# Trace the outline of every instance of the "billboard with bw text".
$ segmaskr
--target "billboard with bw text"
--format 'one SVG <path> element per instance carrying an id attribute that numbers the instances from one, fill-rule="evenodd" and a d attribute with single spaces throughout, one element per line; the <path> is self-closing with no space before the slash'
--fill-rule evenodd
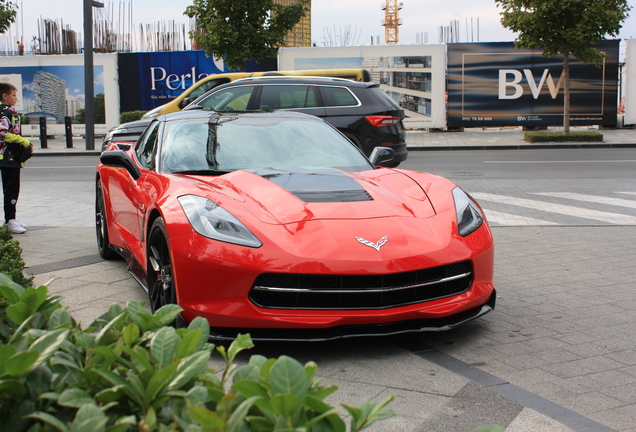
<path id="1" fill-rule="evenodd" d="M 528 126 L 557 126 L 563 124 L 564 86 L 562 56 L 542 57 L 542 49 L 517 49 L 513 43 L 466 43 L 448 44 L 448 127 Z M 617 112 L 618 68 L 619 40 L 608 40 L 595 47 L 606 55 L 602 66 L 586 65 L 570 56 L 571 125 L 615 125 Z"/>

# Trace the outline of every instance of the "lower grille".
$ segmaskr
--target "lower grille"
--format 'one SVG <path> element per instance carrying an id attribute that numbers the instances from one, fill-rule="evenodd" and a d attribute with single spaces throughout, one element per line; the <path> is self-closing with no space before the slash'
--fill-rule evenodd
<path id="1" fill-rule="evenodd" d="M 459 294 L 467 291 L 473 281 L 471 261 L 465 261 L 438 267 L 402 273 L 382 275 L 315 275 L 267 273 L 258 276 L 249 294 L 250 300 L 259 307 L 286 309 L 317 309 L 321 310 L 340 309 L 381 309 L 423 302 Z"/>

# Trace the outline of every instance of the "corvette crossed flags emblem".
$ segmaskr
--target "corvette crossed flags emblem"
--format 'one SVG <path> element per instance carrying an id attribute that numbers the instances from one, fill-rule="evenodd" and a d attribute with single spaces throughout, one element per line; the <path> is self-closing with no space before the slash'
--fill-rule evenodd
<path id="1" fill-rule="evenodd" d="M 388 235 L 386 235 L 380 239 L 376 244 L 372 242 L 356 236 L 356 240 L 365 245 L 373 248 L 377 251 L 379 252 L 381 247 L 388 242 Z"/>

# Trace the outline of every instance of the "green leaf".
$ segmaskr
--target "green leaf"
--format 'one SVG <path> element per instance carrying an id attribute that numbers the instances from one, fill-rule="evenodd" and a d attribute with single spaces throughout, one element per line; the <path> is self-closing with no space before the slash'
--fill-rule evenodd
<path id="1" fill-rule="evenodd" d="M 209 351 L 201 351 L 182 360 L 177 369 L 177 374 L 169 385 L 168 390 L 170 391 L 179 389 L 193 378 L 204 371 L 207 367 L 210 356 Z"/>
<path id="2" fill-rule="evenodd" d="M 5 398 L 11 397 L 18 398 L 22 397 L 26 393 L 26 389 L 24 385 L 23 380 L 11 379 L 0 379 L 0 394 Z"/>
<path id="3" fill-rule="evenodd" d="M 76 414 L 70 429 L 71 432 L 103 432 L 108 419 L 96 404 L 85 404 L 81 406 Z"/>
<path id="4" fill-rule="evenodd" d="M 172 362 L 173 357 L 176 355 L 176 352 L 180 339 L 173 327 L 164 327 L 157 331 L 152 338 L 150 344 L 150 352 L 157 364 L 157 369 L 162 369 Z"/>
<path id="5" fill-rule="evenodd" d="M 58 431 L 63 432 L 69 432 L 69 430 L 64 423 L 52 415 L 47 413 L 41 412 L 36 412 L 26 416 L 26 417 L 38 420 L 44 423 L 49 425 L 54 428 Z"/>
<path id="6" fill-rule="evenodd" d="M 300 403 L 298 399 L 295 395 L 291 394 L 287 394 L 283 395 L 278 394 L 273 396 L 270 401 L 272 409 L 274 412 L 287 418 L 291 417 L 300 407 Z"/>
<path id="7" fill-rule="evenodd" d="M 16 347 L 12 345 L 2 345 L 4 346 L 0 346 L 0 374 L 2 374 L 5 370 L 5 364 L 9 358 L 13 356 L 17 351 Z"/>
<path id="8" fill-rule="evenodd" d="M 235 340 L 231 344 L 228 350 L 228 359 L 231 363 L 234 361 L 237 354 L 241 351 L 254 347 L 250 334 L 239 334 Z"/>
<path id="9" fill-rule="evenodd" d="M 311 389 L 310 392 L 311 396 L 312 396 L 320 400 L 324 400 L 324 399 L 338 390 L 337 386 L 334 385 L 328 388 Z"/>
<path id="10" fill-rule="evenodd" d="M 6 313 L 10 320 L 19 325 L 28 318 L 31 314 L 27 305 L 23 302 L 19 302 L 10 306 L 6 308 Z"/>
<path id="11" fill-rule="evenodd" d="M 259 398 L 258 396 L 254 396 L 243 401 L 236 409 L 232 414 L 228 420 L 227 427 L 227 432 L 238 432 L 243 424 L 244 424 L 245 418 L 249 410 Z"/>
<path id="12" fill-rule="evenodd" d="M 307 374 L 308 379 L 311 383 L 311 381 L 315 376 L 317 372 L 318 368 L 317 364 L 315 362 L 311 361 L 305 364 L 305 370 Z"/>
<path id="13" fill-rule="evenodd" d="M 21 352 L 13 356 L 6 361 L 5 368 L 6 372 L 13 377 L 19 377 L 24 376 L 30 371 L 31 367 L 38 359 L 41 354 L 36 351 L 30 351 Z"/>
<path id="14" fill-rule="evenodd" d="M 47 296 L 47 287 L 41 286 L 37 288 L 28 288 L 22 293 L 20 297 L 21 301 L 25 303 L 28 307 L 31 313 L 36 312 L 42 303 L 46 300 Z"/>
<path id="15" fill-rule="evenodd" d="M 177 317 L 184 309 L 175 304 L 168 304 L 163 306 L 155 312 L 154 316 L 160 320 L 163 325 L 168 325 L 174 321 Z"/>
<path id="16" fill-rule="evenodd" d="M 157 372 L 150 380 L 146 389 L 145 395 L 145 399 L 150 403 L 155 400 L 158 395 L 160 391 L 166 387 L 173 377 L 178 367 L 178 363 L 172 363 Z"/>
<path id="17" fill-rule="evenodd" d="M 124 311 L 114 318 L 103 327 L 95 338 L 95 343 L 98 344 L 101 342 L 105 335 L 116 327 L 120 321 L 124 319 L 126 315 L 126 311 Z"/>
<path id="18" fill-rule="evenodd" d="M 0 273 L 0 286 L 2 287 L 6 287 L 14 291 L 15 292 L 20 296 L 25 289 L 20 285 L 14 282 L 10 277 L 3 273 Z M 5 294 L 4 290 L 2 293 Z"/>
<path id="19" fill-rule="evenodd" d="M 175 355 L 177 358 L 181 359 L 190 355 L 191 355 L 199 349 L 199 344 L 201 333 L 201 328 L 197 328 L 190 331 L 183 337 L 178 346 Z"/>
<path id="20" fill-rule="evenodd" d="M 10 304 L 15 304 L 19 302 L 20 300 L 20 295 L 16 290 L 4 285 L 0 287 L 0 293 L 7 299 Z M 0 273 L 0 277 L 4 276 L 7 277 L 5 275 Z M 2 283 L 1 279 L 0 283 Z"/>
<path id="21" fill-rule="evenodd" d="M 247 380 L 240 380 L 233 383 L 232 385 L 243 397 L 248 398 L 254 396 L 259 396 L 266 399 L 269 397 L 266 389 L 258 382 L 251 380 L 245 379 Z"/>
<path id="22" fill-rule="evenodd" d="M 126 347 L 122 347 L 122 350 L 126 353 L 139 364 L 147 371 L 153 375 L 155 369 L 147 357 L 148 355 L 147 351 L 141 347 L 137 347 L 133 349 Z"/>
<path id="23" fill-rule="evenodd" d="M 124 330 L 123 335 L 124 341 L 126 345 L 131 346 L 138 340 L 140 335 L 140 331 L 139 327 L 134 323 L 130 323 Z"/>
<path id="24" fill-rule="evenodd" d="M 506 428 L 506 427 L 499 425 L 493 425 L 489 426 L 486 426 L 475 429 L 471 432 L 504 432 Z"/>
<path id="25" fill-rule="evenodd" d="M 203 426 L 205 431 L 225 431 L 225 423 L 222 417 L 215 412 L 203 407 L 193 407 L 190 409 L 190 413 L 193 419 L 198 423 Z"/>
<path id="26" fill-rule="evenodd" d="M 149 428 L 150 430 L 154 430 L 156 428 L 157 422 L 157 417 L 154 408 L 150 407 L 147 412 L 144 421 Z"/>
<path id="27" fill-rule="evenodd" d="M 61 309 L 54 310 L 49 319 L 48 328 L 50 330 L 54 330 L 63 326 L 66 326 L 73 323 L 73 319 L 66 309 Z"/>
<path id="28" fill-rule="evenodd" d="M 37 361 L 33 364 L 32 369 L 37 367 L 49 359 L 60 347 L 65 341 L 67 339 L 70 332 L 68 329 L 59 329 L 57 330 L 51 331 L 39 338 L 31 345 L 30 349 L 40 352 L 40 355 Z"/>
<path id="29" fill-rule="evenodd" d="M 58 399 L 58 404 L 64 406 L 78 408 L 85 404 L 94 403 L 93 397 L 86 391 L 82 389 L 76 388 L 71 388 L 63 391 L 60 395 Z"/>
<path id="30" fill-rule="evenodd" d="M 210 327 L 207 319 L 201 317 L 197 317 L 192 320 L 188 326 L 188 330 L 193 331 L 200 328 L 201 332 L 199 342 L 195 351 L 203 348 L 209 339 L 210 331 Z"/>
<path id="31" fill-rule="evenodd" d="M 272 367 L 269 380 L 272 393 L 277 394 L 292 394 L 296 396 L 299 401 L 304 401 L 308 388 L 309 382 L 304 367 L 296 360 L 287 356 L 281 356 Z"/>

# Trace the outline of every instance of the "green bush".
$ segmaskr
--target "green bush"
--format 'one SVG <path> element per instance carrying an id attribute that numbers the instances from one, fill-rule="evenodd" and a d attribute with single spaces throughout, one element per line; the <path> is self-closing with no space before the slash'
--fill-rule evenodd
<path id="1" fill-rule="evenodd" d="M 16 432 L 80 431 L 109 432 L 141 431 L 178 432 L 345 432 L 347 428 L 337 409 L 323 401 L 338 387 L 323 387 L 316 377 L 317 367 L 312 361 L 304 365 L 286 355 L 272 360 L 255 354 L 240 369 L 234 362 L 238 353 L 253 346 L 250 335 L 240 335 L 227 349 L 222 346 L 215 348 L 225 361 L 225 368 L 219 376 L 207 365 L 215 346 L 209 343 L 209 324 L 204 318 L 195 318 L 187 328 L 177 329 L 165 325 L 173 322 L 182 309 L 176 305 L 164 306 L 153 315 L 143 308 L 144 302 L 129 302 L 125 309 L 116 303 L 87 329 L 82 329 L 61 304 L 62 297 L 47 295 L 47 286 L 25 289 L 0 273 L 0 430 Z M 364 402 L 358 407 L 344 406 L 351 416 L 350 432 L 360 431 L 376 421 L 395 415 L 386 405 L 395 397 L 391 396 L 379 402 Z"/>
<path id="2" fill-rule="evenodd" d="M 15 282 L 23 286 L 28 287 L 32 286 L 33 277 L 25 277 L 24 272 L 25 264 L 22 258 L 22 250 L 19 245 L 19 242 L 13 239 L 11 234 L 5 226 L 0 226 L 0 272 L 6 274 Z"/>
<path id="3" fill-rule="evenodd" d="M 140 110 L 136 110 L 138 111 L 134 111 L 124 112 L 120 113 L 120 123 L 125 123 L 135 121 L 141 119 L 142 115 L 146 113 L 148 111 Z"/>
<path id="4" fill-rule="evenodd" d="M 603 134 L 598 132 L 571 132 L 567 135 L 565 135 L 561 132 L 526 132 L 524 136 L 524 140 L 531 143 L 542 142 L 603 142 Z"/>

